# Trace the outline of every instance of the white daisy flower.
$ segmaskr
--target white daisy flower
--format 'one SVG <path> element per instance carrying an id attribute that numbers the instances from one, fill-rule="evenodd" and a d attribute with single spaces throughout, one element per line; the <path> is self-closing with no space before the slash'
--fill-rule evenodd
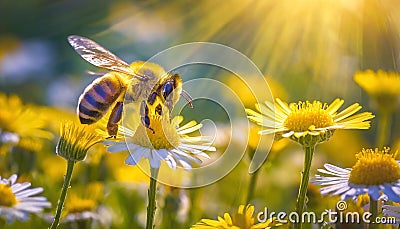
<path id="1" fill-rule="evenodd" d="M 68 213 L 62 220 L 63 223 L 72 222 L 76 222 L 80 221 L 91 220 L 93 225 L 97 225 L 98 226 L 103 225 L 103 226 L 107 225 L 108 227 L 111 225 L 112 219 L 110 209 L 104 206 L 99 206 L 95 209 L 90 211 L 85 211 L 73 213 Z"/>
<path id="2" fill-rule="evenodd" d="M 377 200 L 384 194 L 387 196 L 388 200 L 400 202 L 400 162 L 395 160 L 387 147 L 383 151 L 368 149 L 364 149 L 359 153 L 356 156 L 358 160 L 352 168 L 342 168 L 329 164 L 324 165 L 325 169 L 317 169 L 322 175 L 316 175 L 312 183 L 324 186 L 320 191 L 322 195 L 330 194 L 331 195 L 340 195 L 341 199 L 343 200 L 351 198 L 355 198 L 359 195 L 367 193 L 373 200 Z"/>
<path id="3" fill-rule="evenodd" d="M 383 209 L 382 212 L 384 216 L 393 217 L 395 218 L 396 222 L 396 224 L 400 224 L 400 204 L 398 203 L 393 203 L 396 205 L 383 205 L 382 208 Z"/>
<path id="4" fill-rule="evenodd" d="M 105 141 L 104 143 L 108 148 L 108 152 L 117 152 L 129 150 L 130 154 L 124 163 L 131 165 L 135 165 L 143 158 L 148 158 L 151 168 L 159 168 L 162 160 L 166 162 L 170 168 L 175 169 L 179 165 L 186 169 L 192 168 L 191 162 L 202 163 L 201 158 L 210 158 L 204 151 L 216 151 L 215 147 L 211 146 L 212 139 L 203 136 L 191 137 L 186 135 L 201 129 L 202 125 L 192 121 L 180 127 L 178 126 L 183 120 L 183 116 L 176 116 L 171 122 L 165 119 L 151 120 L 152 130 L 141 125 L 134 131 L 122 126 L 120 130 L 125 137 L 125 141 Z"/>
<path id="5" fill-rule="evenodd" d="M 42 187 L 30 189 L 31 183 L 27 182 L 21 183 L 16 183 L 17 177 L 16 173 L 7 179 L 0 177 L 0 217 L 4 217 L 8 223 L 12 223 L 14 219 L 24 221 L 28 219 L 30 213 L 37 213 L 42 212 L 43 208 L 47 208 L 51 206 L 51 203 L 47 201 L 46 197 L 38 196 L 33 196 L 44 191 Z"/>

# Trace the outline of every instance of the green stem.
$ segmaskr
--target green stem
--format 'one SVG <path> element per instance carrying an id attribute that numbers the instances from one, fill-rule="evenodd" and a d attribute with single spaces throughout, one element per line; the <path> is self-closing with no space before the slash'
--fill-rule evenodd
<path id="1" fill-rule="evenodd" d="M 6 222 L 4 218 L 0 217 L 0 229 L 1 229 L 5 228 Z"/>
<path id="2" fill-rule="evenodd" d="M 376 220 L 378 213 L 378 202 L 377 200 L 373 200 L 371 196 L 370 197 L 370 204 L 369 211 L 372 215 L 371 216 L 371 222 L 373 223 L 369 224 L 369 229 L 373 229 L 377 228 L 377 224 L 374 223 Z"/>
<path id="3" fill-rule="evenodd" d="M 68 160 L 67 169 L 66 175 L 65 175 L 62 189 L 59 200 L 58 199 L 58 204 L 55 217 L 53 222 L 50 227 L 50 229 L 56 229 L 58 226 L 61 215 L 65 200 L 72 176 L 73 168 L 74 170 L 75 161 L 71 160 Z"/>
<path id="4" fill-rule="evenodd" d="M 84 219 L 82 220 L 78 220 L 77 223 L 77 229 L 85 229 L 90 228 L 90 219 Z"/>
<path id="5" fill-rule="evenodd" d="M 254 191 L 256 186 L 258 175 L 260 169 L 257 170 L 252 174 L 249 175 L 251 176 L 249 185 L 248 190 L 246 201 L 246 202 L 244 203 L 249 204 L 252 199 L 253 199 L 254 195 Z"/>
<path id="6" fill-rule="evenodd" d="M 190 201 L 192 207 L 188 214 L 188 218 L 187 222 L 190 222 L 196 220 L 202 216 L 202 213 L 200 205 L 201 199 L 200 193 L 199 193 L 201 189 L 195 188 L 196 189 L 191 189 L 189 193 L 188 192 Z M 193 175 L 196 176 L 196 174 Z"/>
<path id="7" fill-rule="evenodd" d="M 376 142 L 376 146 L 380 149 L 387 145 L 388 141 L 390 137 L 390 129 L 391 117 L 391 113 L 392 112 L 388 111 L 381 110 L 379 113 L 379 117 L 377 133 Z"/>
<path id="8" fill-rule="evenodd" d="M 159 169 L 160 168 L 151 168 L 150 186 L 148 192 L 148 197 L 147 216 L 146 229 L 153 229 L 154 227 L 154 219 L 156 208 L 156 190 L 157 180 Z"/>
<path id="9" fill-rule="evenodd" d="M 301 178 L 301 182 L 298 194 L 296 206 L 296 212 L 300 220 L 302 218 L 307 190 L 310 174 L 310 170 L 312 162 L 313 154 L 315 149 L 315 145 L 311 146 L 303 146 L 304 151 L 305 155 L 304 166 Z M 299 222 L 294 225 L 296 229 L 301 229 L 302 225 L 302 222 Z"/>
<path id="10" fill-rule="evenodd" d="M 162 214 L 162 220 L 160 224 L 160 229 L 167 229 L 182 228 L 184 222 L 181 223 L 178 219 L 178 216 L 179 210 L 182 205 L 181 199 L 180 196 L 181 189 L 176 188 L 172 188 L 166 196 L 165 195 L 164 201 L 164 205 L 162 209 L 161 208 Z"/>

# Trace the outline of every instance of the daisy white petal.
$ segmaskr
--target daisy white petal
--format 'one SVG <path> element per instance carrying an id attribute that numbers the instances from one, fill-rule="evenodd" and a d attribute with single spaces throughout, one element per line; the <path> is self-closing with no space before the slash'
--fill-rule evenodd
<path id="1" fill-rule="evenodd" d="M 43 188 L 35 188 L 33 189 L 26 190 L 16 193 L 15 193 L 17 197 L 22 198 L 27 197 L 38 194 L 42 192 L 43 192 Z"/>
<path id="2" fill-rule="evenodd" d="M 12 186 L 12 189 L 14 193 L 16 193 L 22 190 L 24 190 L 32 185 L 28 182 L 26 182 L 21 184 L 16 184 Z"/>
<path id="3" fill-rule="evenodd" d="M 400 193 L 398 189 L 389 184 L 385 184 L 383 185 L 384 187 L 384 191 L 385 189 L 384 193 L 387 195 L 388 199 L 389 199 L 395 202 L 400 202 Z"/>
<path id="4" fill-rule="evenodd" d="M 389 152 L 389 148 L 383 148 L 385 149 L 380 151 L 377 149 L 364 149 L 356 155 L 358 160 L 352 168 L 345 169 L 329 164 L 324 165 L 325 169 L 318 169 L 319 174 L 315 175 L 315 177 L 312 181 L 312 183 L 323 186 L 320 190 L 321 194 L 339 195 L 343 199 L 355 198 L 359 195 L 367 193 L 372 199 L 377 200 L 383 195 L 387 196 L 388 200 L 400 202 L 400 162 L 394 160 L 393 154 Z"/>
<path id="5" fill-rule="evenodd" d="M 125 163 L 125 164 L 129 165 L 133 165 L 133 166 L 137 164 L 137 161 L 130 155 L 126 158 Z"/>
<path id="6" fill-rule="evenodd" d="M 382 208 L 383 209 L 382 212 L 384 216 L 389 217 L 394 217 L 396 222 L 394 223 L 400 224 L 400 204 L 398 203 L 394 203 L 394 205 L 383 205 Z"/>
<path id="7" fill-rule="evenodd" d="M 4 217 L 9 224 L 15 219 L 19 220 L 24 221 L 28 219 L 30 213 L 36 213 L 41 212 L 45 208 L 51 207 L 51 203 L 47 201 L 46 197 L 30 197 L 43 192 L 43 188 L 39 188 L 29 189 L 30 183 L 26 182 L 22 184 L 16 182 L 18 176 L 14 174 L 10 178 L 6 179 L 0 177 L 0 193 L 2 194 L 0 200 L 0 217 Z"/>
<path id="8" fill-rule="evenodd" d="M 108 147 L 108 152 L 114 153 L 112 152 L 118 152 L 128 150 L 128 147 L 125 142 L 119 142 L 118 144 L 114 144 Z M 108 143 L 110 143 L 109 141 Z"/>

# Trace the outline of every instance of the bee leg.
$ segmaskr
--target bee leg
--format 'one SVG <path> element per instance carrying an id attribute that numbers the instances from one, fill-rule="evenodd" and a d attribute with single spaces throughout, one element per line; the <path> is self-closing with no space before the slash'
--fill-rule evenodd
<path id="1" fill-rule="evenodd" d="M 155 133 L 154 129 L 150 127 L 150 119 L 148 115 L 149 114 L 149 110 L 147 105 L 145 101 L 142 101 L 140 108 L 140 112 L 141 120 L 144 126 L 149 129 L 153 132 L 153 134 Z"/>
<path id="2" fill-rule="evenodd" d="M 141 118 L 143 124 L 146 128 L 150 129 L 153 133 L 154 135 L 155 133 L 154 129 L 150 127 L 150 120 L 148 116 L 145 116 Z"/>
<path id="3" fill-rule="evenodd" d="M 111 136 L 108 138 L 112 138 L 113 136 L 115 139 L 118 132 L 118 125 L 117 123 L 121 120 L 122 116 L 123 106 L 123 102 L 117 102 L 112 111 L 107 124 L 107 128 L 108 134 Z"/>
<path id="4" fill-rule="evenodd" d="M 153 92 L 152 95 L 151 93 L 147 100 L 147 102 L 151 105 L 153 105 L 158 95 L 157 92 Z"/>

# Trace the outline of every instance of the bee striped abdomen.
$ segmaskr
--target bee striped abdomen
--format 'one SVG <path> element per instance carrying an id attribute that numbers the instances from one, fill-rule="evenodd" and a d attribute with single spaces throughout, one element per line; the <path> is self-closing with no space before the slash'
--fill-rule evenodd
<path id="1" fill-rule="evenodd" d="M 96 122 L 104 116 L 107 112 L 110 107 L 116 100 L 120 95 L 124 89 L 118 77 L 109 74 L 97 79 L 85 89 L 79 100 L 78 110 L 78 114 L 81 124 L 91 124 Z"/>

